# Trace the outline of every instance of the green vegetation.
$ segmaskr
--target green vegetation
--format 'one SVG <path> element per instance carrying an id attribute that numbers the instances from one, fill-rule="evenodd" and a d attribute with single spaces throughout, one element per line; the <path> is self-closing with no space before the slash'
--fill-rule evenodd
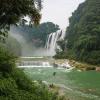
<path id="1" fill-rule="evenodd" d="M 36 27 L 33 25 L 32 26 L 28 25 L 19 25 L 18 27 L 14 26 L 11 28 L 14 29 L 20 34 L 23 36 L 24 36 L 24 37 L 28 42 L 32 42 L 35 46 L 40 47 L 40 46 L 43 47 L 44 47 L 44 46 L 46 42 L 47 37 L 50 33 L 57 32 L 55 31 L 59 30 L 59 26 L 54 24 L 55 23 L 49 22 L 45 22 L 47 23 L 43 23 L 41 24 Z"/>
<path id="2" fill-rule="evenodd" d="M 58 97 L 58 93 L 56 92 L 52 93 L 54 92 L 48 91 L 48 89 L 43 83 L 39 82 L 35 83 L 31 81 L 31 80 L 27 78 L 25 74 L 24 75 L 23 71 L 17 68 L 16 68 L 15 64 L 16 60 L 16 57 L 15 57 L 10 53 L 2 47 L 1 49 L 0 47 L 0 100 L 65 100 Z"/>
<path id="3" fill-rule="evenodd" d="M 4 1 L 6 0 L 0 0 L 0 37 L 4 38 L 4 37 L 8 35 L 8 33 L 7 35 L 9 28 L 10 30 L 10 25 L 12 25 L 16 24 L 25 16 L 29 16 L 32 23 L 33 21 L 36 25 L 40 23 L 39 22 L 41 18 L 40 12 L 41 6 L 41 0 L 11 0 L 13 1 L 9 0 Z"/>
<path id="4" fill-rule="evenodd" d="M 59 52 L 58 55 L 54 56 L 57 58 L 69 58 L 84 62 L 88 62 L 87 63 L 96 65 L 100 64 L 100 0 L 86 0 L 84 3 L 80 4 L 77 10 L 73 13 L 71 18 L 69 20 L 70 23 L 68 28 L 67 28 L 65 41 L 68 41 L 67 42 L 67 43 L 65 42 L 65 48 L 66 47 L 64 51 L 63 52 Z"/>

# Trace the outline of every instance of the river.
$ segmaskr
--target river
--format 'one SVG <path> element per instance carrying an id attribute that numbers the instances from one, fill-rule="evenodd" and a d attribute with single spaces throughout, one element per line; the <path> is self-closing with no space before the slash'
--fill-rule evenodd
<path id="1" fill-rule="evenodd" d="M 65 92 L 65 95 L 71 100 L 100 100 L 100 73 L 95 71 L 82 71 L 82 72 L 79 70 L 74 70 L 76 69 L 70 70 L 72 71 L 65 69 L 61 68 L 57 68 L 49 67 L 50 68 L 43 67 L 45 68 L 41 67 L 37 68 L 36 67 L 34 68 L 25 68 L 24 71 L 27 76 L 33 80 L 39 80 L 46 81 L 50 83 L 56 84 L 64 88 Z M 54 77 L 53 73 L 56 72 L 56 74 Z"/>

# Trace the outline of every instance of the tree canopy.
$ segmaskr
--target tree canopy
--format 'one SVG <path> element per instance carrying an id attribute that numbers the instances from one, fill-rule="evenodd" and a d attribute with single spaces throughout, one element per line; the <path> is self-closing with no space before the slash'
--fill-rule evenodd
<path id="1" fill-rule="evenodd" d="M 0 35 L 6 36 L 8 34 L 6 34 L 9 29 L 10 29 L 10 25 L 18 23 L 20 19 L 21 20 L 23 17 L 28 16 L 29 16 L 30 20 L 36 24 L 39 24 L 39 22 L 41 18 L 41 16 L 40 11 L 42 6 L 41 5 L 41 0 L 0 0 Z"/>

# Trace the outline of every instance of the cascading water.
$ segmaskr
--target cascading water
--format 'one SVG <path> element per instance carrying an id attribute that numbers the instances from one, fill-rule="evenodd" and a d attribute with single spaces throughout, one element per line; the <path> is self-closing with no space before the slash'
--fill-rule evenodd
<path id="1" fill-rule="evenodd" d="M 55 55 L 56 51 L 54 51 L 60 47 L 57 45 L 57 41 L 60 40 L 64 39 L 65 33 L 66 32 L 62 32 L 60 29 L 59 31 L 52 33 L 48 36 L 45 48 L 47 49 L 47 51 L 48 55 L 52 55 L 51 56 Z"/>
<path id="2" fill-rule="evenodd" d="M 18 68 L 30 68 L 39 67 L 43 68 L 48 67 L 53 67 L 53 66 L 49 64 L 51 63 L 44 61 L 46 62 L 42 61 L 19 61 L 21 62 L 17 63 Z"/>
<path id="3" fill-rule="evenodd" d="M 20 60 L 17 61 L 16 64 L 18 67 L 19 68 L 30 68 L 39 67 L 43 68 L 48 67 L 53 67 L 53 64 L 50 62 L 53 60 L 49 60 L 48 56 L 47 58 L 43 57 L 20 57 Z"/>

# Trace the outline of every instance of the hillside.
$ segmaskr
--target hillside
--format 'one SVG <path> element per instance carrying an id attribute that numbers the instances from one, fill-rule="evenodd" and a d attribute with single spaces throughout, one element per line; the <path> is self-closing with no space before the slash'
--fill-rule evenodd
<path id="1" fill-rule="evenodd" d="M 69 58 L 84 62 L 86 62 L 92 64 L 100 64 L 100 0 L 86 0 L 84 3 L 80 4 L 76 11 L 74 11 L 74 12 L 70 18 L 69 19 L 69 27 L 67 27 L 65 41 L 67 41 L 68 42 L 64 42 L 65 48 L 66 49 L 62 52 L 58 53 L 58 55 L 56 55 L 56 59 L 57 57 L 62 58 L 62 57 L 65 58 Z"/>

